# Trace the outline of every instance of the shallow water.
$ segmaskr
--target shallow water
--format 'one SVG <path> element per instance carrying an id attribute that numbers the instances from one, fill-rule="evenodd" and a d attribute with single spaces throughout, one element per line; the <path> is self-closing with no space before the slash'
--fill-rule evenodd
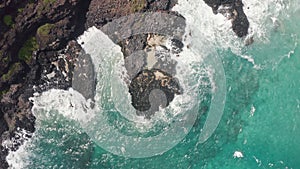
<path id="1" fill-rule="evenodd" d="M 213 92 L 203 91 L 193 97 L 194 87 L 199 88 L 205 86 L 209 89 L 213 89 L 214 83 L 218 84 L 218 79 L 210 80 L 208 84 L 203 82 L 210 78 L 210 69 L 202 69 L 201 62 L 195 69 L 193 78 L 186 80 L 187 86 L 191 86 L 191 93 L 182 100 L 178 97 L 170 107 L 169 117 L 157 115 L 157 119 L 164 119 L 159 123 L 142 123 L 137 125 L 125 123 L 119 124 L 119 131 L 135 135 L 134 131 L 138 131 L 142 136 L 157 135 L 165 124 L 168 124 L 171 117 L 181 118 L 171 113 L 174 112 L 185 113 L 195 107 L 196 103 L 203 102 L 200 106 L 196 106 L 199 114 L 204 113 L 201 117 L 196 119 L 195 123 L 186 124 L 185 128 L 190 129 L 187 135 L 182 140 L 178 137 L 180 143 L 159 155 L 141 158 L 133 158 L 116 155 L 107 151 L 95 136 L 100 129 L 94 130 L 94 123 L 84 123 L 82 119 L 91 120 L 100 119 L 97 115 L 90 114 L 86 116 L 85 111 L 89 111 L 88 102 L 76 91 L 65 91 L 51 90 L 39 97 L 34 98 L 35 102 L 34 112 L 37 118 L 37 130 L 32 138 L 16 152 L 11 152 L 8 157 L 8 161 L 12 168 L 208 168 L 296 168 L 300 166 L 300 162 L 297 158 L 300 151 L 300 77 L 300 49 L 299 45 L 300 31 L 300 10 L 296 0 L 284 1 L 269 0 L 265 2 L 244 0 L 246 13 L 249 17 L 251 34 L 254 38 L 254 44 L 245 47 L 243 40 L 235 38 L 223 16 L 213 16 L 211 10 L 203 2 L 188 1 L 191 6 L 187 6 L 183 0 L 174 8 L 187 18 L 187 24 L 192 24 L 192 32 L 199 33 L 210 44 L 209 48 L 203 48 L 203 53 L 211 53 L 216 55 L 222 60 L 226 81 L 226 100 L 222 118 L 213 134 L 203 144 L 198 140 L 206 118 L 206 107 L 210 105 Z M 118 116 L 110 116 L 108 110 L 115 111 L 114 106 L 121 110 L 120 114 L 137 121 L 128 111 L 124 111 L 123 103 L 113 104 L 119 101 L 110 97 L 110 86 L 108 82 L 111 77 L 104 75 L 114 72 L 113 62 L 120 64 L 116 56 L 115 60 L 99 60 L 98 65 L 106 61 L 105 67 L 98 66 L 99 70 L 106 71 L 99 74 L 103 79 L 98 84 L 98 103 L 102 105 L 97 111 L 108 113 L 113 125 L 118 125 L 113 122 Z M 120 51 L 117 46 L 107 50 L 111 54 L 116 54 Z M 120 87 L 120 92 L 125 88 L 120 81 L 115 87 Z M 241 152 L 243 157 L 234 157 L 234 152 Z M 186 64 L 189 59 L 185 58 L 180 64 Z M 179 104 L 187 109 L 179 109 Z M 200 14 L 202 19 L 195 20 Z M 188 76 L 178 77 L 183 80 Z M 196 79 L 202 79 L 199 84 Z M 102 122 L 96 120 L 97 124 Z M 202 57 L 197 58 L 203 61 Z M 107 45 L 112 45 L 109 41 Z"/>

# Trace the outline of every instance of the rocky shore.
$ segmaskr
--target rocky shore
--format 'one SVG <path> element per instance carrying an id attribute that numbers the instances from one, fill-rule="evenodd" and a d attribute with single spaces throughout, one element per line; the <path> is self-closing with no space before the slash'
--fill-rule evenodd
<path id="1" fill-rule="evenodd" d="M 246 15 L 245 14 L 243 9 L 243 5 L 242 0 L 204 0 L 204 1 L 207 5 L 211 7 L 214 14 L 220 13 L 222 14 L 232 22 L 232 28 L 235 33 L 238 37 L 243 37 L 247 35 L 248 34 L 249 22 Z"/>
<path id="2" fill-rule="evenodd" d="M 65 89 L 71 86 L 70 80 L 72 67 L 72 59 L 76 58 L 76 51 L 78 46 L 73 40 L 84 31 L 85 17 L 90 1 L 72 1 L 64 0 L 54 1 L 48 0 L 32 1 L 30 0 L 26 1 L 6 0 L 0 3 L 1 28 L 0 37 L 0 70 L 1 74 L 0 83 L 0 110 L 1 132 L 0 130 L 1 155 L 0 168 L 8 168 L 5 158 L 9 149 L 14 150 L 18 148 L 26 138 L 22 138 L 16 137 L 19 132 L 24 130 L 28 133 L 34 132 L 34 125 L 35 119 L 31 111 L 32 104 L 27 99 L 32 96 L 34 92 L 40 92 L 52 88 L 60 88 Z M 11 140 L 10 144 L 2 144 L 6 140 Z M 68 71 L 64 69 L 70 64 Z M 65 57 L 61 57 L 63 53 Z M 29 133 L 26 137 L 30 137 Z"/>
<path id="3" fill-rule="evenodd" d="M 5 160 L 9 149 L 15 150 L 24 140 L 24 138 L 18 138 L 15 134 L 25 129 L 29 133 L 34 133 L 34 128 L 35 118 L 31 111 L 32 104 L 27 100 L 36 92 L 41 92 L 51 88 L 67 89 L 72 86 L 72 76 L 75 65 L 73 65 L 81 53 L 81 46 L 74 40 L 80 35 L 89 27 L 94 26 L 100 28 L 107 23 L 115 19 L 135 12 L 158 11 L 158 12 L 167 11 L 177 3 L 176 0 L 103 0 L 101 1 L 95 0 L 25 0 L 21 1 L 17 0 L 5 0 L 0 2 L 0 113 L 0 169 L 9 168 Z M 240 37 L 247 35 L 248 31 L 249 23 L 246 16 L 243 11 L 243 5 L 241 0 L 229 0 L 225 1 L 215 0 L 204 0 L 207 5 L 211 7 L 214 13 L 221 13 L 229 17 L 233 24 L 232 28 L 236 35 Z M 132 36 L 127 41 L 120 42 L 124 56 L 128 56 L 132 51 L 144 49 L 146 45 L 147 35 Z M 3 144 L 4 140 L 11 140 L 14 138 L 11 144 Z M 25 135 L 29 138 L 31 134 Z M 221 8 L 225 6 L 229 8 Z"/>

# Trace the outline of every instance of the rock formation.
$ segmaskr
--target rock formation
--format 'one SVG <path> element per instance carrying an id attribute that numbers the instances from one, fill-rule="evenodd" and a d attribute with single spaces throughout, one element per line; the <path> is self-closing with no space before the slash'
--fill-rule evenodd
<path id="1" fill-rule="evenodd" d="M 14 137 L 15 133 L 22 129 L 26 130 L 30 133 L 34 132 L 34 124 L 35 118 L 32 114 L 31 109 L 32 106 L 28 99 L 35 92 L 41 92 L 51 88 L 55 88 L 66 89 L 71 86 L 75 60 L 81 55 L 81 48 L 75 40 L 87 27 L 94 26 L 100 28 L 105 24 L 115 19 L 135 12 L 156 11 L 167 11 L 175 5 L 177 1 L 173 0 L 88 0 L 5 0 L 0 2 L 0 169 L 9 167 L 5 161 L 8 151 L 8 149 L 2 145 L 3 141 Z M 150 94 L 148 86 L 152 88 L 157 88 L 164 92 L 167 98 L 166 106 L 173 98 L 175 94 L 180 94 L 178 83 L 171 75 L 159 70 L 144 70 L 134 78 L 129 90 L 135 100 L 139 97 L 143 97 Z M 204 0 L 215 12 L 224 13 L 220 7 L 226 5 L 231 8 L 224 12 L 231 13 L 232 27 L 234 32 L 240 37 L 245 36 L 248 31 L 249 23 L 246 16 L 243 11 L 243 5 L 241 0 L 229 0 L 225 1 L 215 0 Z M 138 35 L 129 38 L 119 43 L 126 57 L 136 50 L 143 50 L 147 44 L 147 35 Z M 144 110 L 141 106 L 146 100 L 141 99 L 141 101 L 137 100 L 134 105 L 137 109 Z M 24 141 L 20 137 L 20 140 L 10 148 L 14 150 Z M 140 93 L 136 93 L 135 90 L 142 87 L 145 92 Z M 158 78 L 158 74 L 163 75 L 162 78 Z M 178 46 L 182 45 L 174 41 Z M 150 83 L 149 79 L 155 80 Z M 146 72 L 147 76 L 143 76 Z"/>
<path id="2" fill-rule="evenodd" d="M 243 37 L 247 35 L 248 34 L 249 22 L 243 10 L 243 5 L 242 0 L 204 0 L 204 1 L 207 5 L 211 7 L 214 14 L 221 13 L 226 17 L 232 21 L 232 28 L 238 37 Z"/>

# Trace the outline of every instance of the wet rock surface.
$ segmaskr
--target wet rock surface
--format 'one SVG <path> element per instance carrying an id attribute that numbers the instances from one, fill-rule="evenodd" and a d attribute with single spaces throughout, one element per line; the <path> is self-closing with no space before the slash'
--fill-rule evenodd
<path id="1" fill-rule="evenodd" d="M 72 84 L 72 88 L 77 91 L 81 93 L 87 100 L 90 99 L 94 99 L 96 87 L 96 80 L 95 76 L 94 67 L 91 57 L 82 50 L 80 55 L 78 56 L 73 73 Z"/>
<path id="2" fill-rule="evenodd" d="M 49 1 L 24 1 L 6 0 L 0 2 L 0 28 L 0 100 L 0 150 L 0 169 L 9 167 L 5 160 L 8 150 L 15 150 L 28 138 L 32 136 L 28 134 L 21 137 L 17 133 L 24 131 L 31 133 L 34 131 L 35 118 L 31 111 L 32 103 L 27 99 L 32 96 L 34 92 L 41 92 L 51 88 L 55 88 L 66 89 L 71 86 L 72 69 L 74 66 L 72 62 L 77 56 L 77 48 L 80 46 L 74 41 L 70 41 L 84 32 L 85 14 L 90 1 L 71 0 Z M 12 144 L 3 144 L 4 141 L 8 141 Z"/>
<path id="3" fill-rule="evenodd" d="M 177 2 L 177 0 L 135 0 L 131 1 L 123 0 L 61 0 L 55 1 L 33 0 L 26 0 L 22 1 L 14 0 L 5 0 L 0 2 L 0 169 L 9 168 L 5 160 L 8 153 L 8 149 L 15 150 L 27 139 L 31 137 L 30 133 L 34 132 L 35 117 L 32 114 L 31 110 L 32 104 L 28 99 L 35 92 L 41 92 L 53 88 L 66 89 L 72 86 L 72 79 L 77 59 L 85 56 L 80 46 L 75 40 L 87 28 L 93 26 L 101 28 L 106 24 L 120 17 L 137 12 L 168 12 Z M 175 94 L 181 94 L 180 86 L 174 75 L 175 73 L 161 67 L 159 63 L 151 69 L 140 69 L 133 71 L 131 84 L 129 90 L 133 97 L 133 105 L 138 109 L 137 114 L 150 118 L 159 106 L 166 107 L 173 99 Z M 239 37 L 246 36 L 249 25 L 247 18 L 243 11 L 243 5 L 241 0 L 218 1 L 214 0 L 203 0 L 212 8 L 214 12 L 224 13 L 231 13 L 231 18 L 233 25 L 233 29 Z M 121 47 L 124 54 L 125 58 L 131 55 L 138 50 L 144 50 L 149 46 L 148 41 L 149 35 L 146 34 L 142 35 L 135 35 L 118 42 Z M 173 43 L 174 49 L 170 50 L 174 53 L 180 53 L 182 46 L 181 42 L 174 39 Z M 12 139 L 16 140 L 9 147 L 2 145 L 3 141 Z M 229 5 L 231 10 L 221 11 L 220 5 Z M 29 133 L 23 138 L 16 134 L 24 130 Z M 141 59 L 139 67 L 145 67 L 144 59 Z M 91 97 L 94 93 L 88 93 L 86 97 Z M 137 89 L 143 90 L 137 93 Z M 155 100 L 158 96 L 162 96 Z"/>
<path id="4" fill-rule="evenodd" d="M 129 87 L 129 92 L 132 96 L 132 103 L 133 107 L 137 110 L 137 115 L 142 115 L 149 118 L 158 110 L 159 106 L 165 107 L 169 105 L 170 102 L 174 99 L 174 95 L 182 93 L 178 80 L 169 74 L 158 69 L 152 69 L 150 70 L 143 70 L 137 74 L 137 76 L 133 78 Z M 155 99 L 160 100 L 159 102 L 156 102 Z"/>
<path id="5" fill-rule="evenodd" d="M 148 1 L 112 1 L 108 0 L 102 1 L 92 0 L 61 0 L 57 1 L 29 0 L 22 1 L 10 0 L 0 1 L 0 14 L 1 18 L 0 31 L 0 96 L 1 100 L 0 105 L 0 123 L 1 127 L 0 134 L 1 151 L 0 168 L 8 168 L 7 163 L 4 161 L 7 154 L 8 147 L 2 146 L 2 141 L 13 138 L 17 130 L 24 129 L 31 133 L 34 131 L 34 117 L 31 112 L 32 104 L 27 100 L 36 92 L 41 92 L 52 88 L 67 89 L 72 85 L 72 75 L 76 60 L 81 55 L 82 50 L 78 44 L 72 40 L 82 34 L 86 27 L 84 26 L 103 26 L 106 22 L 130 13 L 141 12 L 152 8 L 156 10 L 166 10 L 176 3 L 164 3 Z M 139 38 L 134 38 L 135 44 L 141 44 L 137 41 L 146 41 L 144 36 Z M 16 149 L 25 139 L 19 138 L 21 141 L 10 149 Z M 9 21 L 4 23 L 4 17 Z"/>
<path id="6" fill-rule="evenodd" d="M 243 10 L 243 5 L 242 0 L 204 0 L 204 1 L 207 5 L 211 7 L 214 14 L 220 13 L 232 21 L 232 28 L 235 33 L 238 37 L 243 37 L 247 35 L 248 34 L 249 22 Z"/>
<path id="7" fill-rule="evenodd" d="M 9 146 L 1 147 L 3 153 L 6 153 L 8 149 L 12 150 L 16 150 L 26 139 L 31 137 L 31 135 L 27 135 L 27 137 L 17 137 L 16 133 L 24 130 L 29 133 L 34 133 L 35 118 L 31 112 L 32 104 L 28 99 L 33 96 L 33 92 L 41 92 L 52 88 L 65 89 L 69 88 L 71 84 L 72 71 L 74 66 L 73 63 L 75 58 L 78 57 L 78 53 L 81 49 L 75 41 L 69 41 L 67 48 L 59 51 L 41 51 L 37 54 L 37 58 L 33 61 L 33 65 L 25 76 L 23 81 L 11 84 L 7 92 L 2 95 L 0 100 L 1 128 L 1 133 L 0 141 L 2 146 L 3 141 L 11 140 L 14 143 Z M 6 164 L 3 160 L 3 165 Z"/>
<path id="8" fill-rule="evenodd" d="M 132 97 L 132 105 L 137 110 L 136 115 L 143 116 L 147 119 L 150 119 L 159 109 L 159 107 L 166 108 L 176 95 L 182 94 L 183 91 L 180 86 L 179 82 L 176 78 L 176 68 L 177 62 L 172 58 L 178 57 L 184 46 L 180 40 L 171 38 L 165 35 L 161 35 L 149 33 L 145 42 L 143 48 L 139 47 L 139 51 L 135 48 L 132 50 L 126 46 L 122 48 L 125 52 L 125 67 L 130 80 L 129 91 Z M 126 41 L 126 43 L 130 48 L 133 43 L 130 39 Z"/>

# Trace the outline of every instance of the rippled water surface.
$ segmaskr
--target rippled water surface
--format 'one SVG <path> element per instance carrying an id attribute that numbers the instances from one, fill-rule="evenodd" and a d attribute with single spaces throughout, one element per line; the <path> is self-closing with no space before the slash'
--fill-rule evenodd
<path id="1" fill-rule="evenodd" d="M 191 65 L 177 75 L 187 90 L 184 99 L 176 98 L 166 111 L 169 116 L 156 115 L 159 122 L 130 123 L 126 121 L 118 123 L 114 121 L 121 120 L 120 115 L 130 118 L 134 121 L 139 121 L 130 114 L 132 108 L 123 105 L 130 105 L 126 99 L 115 99 L 126 94 L 126 86 L 121 79 L 115 79 L 113 74 L 119 71 L 116 67 L 122 64 L 120 49 L 112 45 L 106 52 L 106 56 L 112 54 L 117 57 L 102 57 L 94 67 L 99 68 L 96 99 L 95 103 L 99 105 L 96 111 L 106 115 L 99 117 L 99 113 L 85 115 L 89 108 L 84 106 L 90 104 L 80 94 L 72 90 L 68 91 L 50 90 L 35 99 L 35 106 L 33 110 L 37 118 L 37 130 L 32 138 L 16 152 L 11 152 L 7 158 L 12 168 L 208 168 L 298 168 L 300 164 L 298 157 L 300 150 L 300 57 L 299 39 L 300 35 L 300 7 L 296 0 L 285 1 L 279 0 L 268 0 L 263 2 L 256 0 L 244 0 L 244 8 L 250 22 L 250 34 L 254 39 L 254 43 L 249 46 L 244 46 L 244 41 L 235 37 L 230 28 L 230 23 L 220 15 L 212 15 L 211 9 L 202 2 L 179 0 L 179 4 L 173 8 L 185 17 L 192 30 L 191 40 L 194 33 L 200 33 L 210 46 L 201 48 L 199 44 L 197 48 L 204 54 L 217 56 L 221 61 L 224 69 L 226 84 L 226 100 L 222 118 L 215 132 L 203 143 L 198 140 L 209 106 L 212 102 L 214 83 L 218 84 L 220 79 L 210 79 L 210 67 L 204 64 L 205 59 L 200 56 L 190 56 L 188 49 L 182 53 L 188 57 L 181 59 L 182 65 Z M 99 145 L 104 145 L 97 136 L 109 131 L 95 128 L 98 124 L 102 124 L 101 118 L 106 120 L 119 131 L 131 135 L 139 135 L 146 137 L 160 133 L 174 118 L 178 120 L 184 116 L 178 116 L 181 112 L 186 113 L 195 109 L 198 114 L 202 114 L 201 118 L 196 118 L 194 123 L 185 123 L 184 128 L 189 130 L 182 138 L 174 136 L 174 140 L 180 138 L 178 144 L 161 154 L 142 158 L 133 158 L 116 155 Z M 87 44 L 84 49 L 97 54 L 97 50 Z M 98 40 L 105 45 L 106 41 L 100 36 Z M 118 92 L 111 92 L 112 87 L 118 87 Z M 109 83 L 111 78 L 115 80 L 114 86 Z M 85 123 L 84 120 L 90 121 L 95 123 Z M 190 72 L 191 76 L 185 75 Z M 130 141 L 125 144 L 131 145 Z"/>

